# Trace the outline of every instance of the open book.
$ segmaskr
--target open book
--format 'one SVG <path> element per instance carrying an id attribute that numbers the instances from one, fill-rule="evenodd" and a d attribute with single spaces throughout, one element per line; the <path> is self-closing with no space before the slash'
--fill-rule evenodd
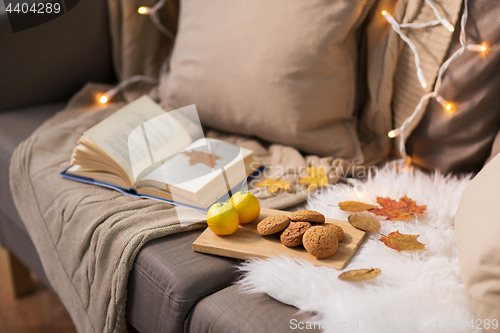
<path id="1" fill-rule="evenodd" d="M 108 187 L 133 196 L 154 198 L 192 207 L 205 211 L 218 199 L 226 201 L 231 190 L 238 190 L 248 175 L 255 171 L 258 165 L 253 158 L 253 152 L 233 144 L 213 139 L 205 139 L 194 104 L 168 113 L 147 96 L 143 96 L 119 110 L 98 124 L 83 133 L 72 155 L 72 166 L 61 173 L 63 177 L 87 183 Z"/>

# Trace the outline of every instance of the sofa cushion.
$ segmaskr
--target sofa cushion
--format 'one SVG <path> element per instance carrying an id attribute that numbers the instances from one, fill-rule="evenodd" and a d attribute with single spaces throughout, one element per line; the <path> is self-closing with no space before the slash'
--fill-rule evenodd
<path id="1" fill-rule="evenodd" d="M 20 227 L 26 229 L 23 224 L 15 207 L 11 194 L 9 184 L 9 174 L 10 160 L 13 153 L 18 144 L 24 140 L 39 126 L 58 111 L 64 108 L 65 103 L 55 103 L 34 107 L 7 111 L 0 113 L 0 210 Z"/>
<path id="2" fill-rule="evenodd" d="M 252 294 L 240 293 L 238 285 L 233 285 L 203 299 L 195 306 L 190 316 L 190 320 L 186 322 L 185 332 L 195 333 L 206 332 L 228 333 L 239 332 L 255 332 L 278 333 L 294 331 L 307 332 L 321 332 L 318 326 L 314 329 L 307 329 L 306 323 L 311 320 L 311 314 L 304 312 L 298 313 L 298 309 L 288 305 L 281 303 L 262 293 Z"/>
<path id="3" fill-rule="evenodd" d="M 137 255 L 134 266 L 129 277 L 127 312 L 127 321 L 141 332 L 182 332 L 185 320 L 192 308 L 200 299 L 232 284 L 239 274 L 235 266 L 239 260 L 197 253 L 192 250 L 192 244 L 203 230 L 197 230 L 184 233 L 171 235 L 147 243 Z"/>
<path id="4" fill-rule="evenodd" d="M 69 98 L 88 81 L 103 82 L 112 82 L 114 78 L 111 59 L 111 46 L 108 27 L 106 0 L 97 1 L 79 1 L 76 6 L 63 15 L 43 24 L 16 33 L 12 32 L 6 12 L 0 9 L 0 44 L 2 48 L 0 55 L 0 94 L 1 98 L 0 111 L 53 102 Z"/>
<path id="5" fill-rule="evenodd" d="M 500 100 L 497 95 L 500 90 L 500 76 L 496 74 L 500 71 L 500 50 L 497 46 L 500 42 L 500 5 L 499 1 L 477 0 L 469 2 L 469 14 L 466 28 L 467 44 L 479 44 L 486 43 L 489 47 L 484 54 L 467 50 L 452 62 L 444 74 L 440 94 L 447 100 L 452 102 L 455 107 L 450 112 L 446 112 L 440 104 L 433 98 L 429 103 L 422 120 L 410 137 L 407 144 L 407 150 L 414 164 L 429 170 L 439 169 L 442 173 L 455 172 L 478 172 L 490 154 L 494 140 L 500 128 Z M 460 29 L 458 25 L 446 57 L 448 58 L 461 46 L 459 39 Z"/>
<path id="6" fill-rule="evenodd" d="M 160 86 L 160 94 L 162 101 L 176 108 L 191 104 L 196 104 L 202 124 L 221 130 L 247 135 L 254 135 L 269 141 L 293 146 L 304 152 L 321 155 L 330 155 L 360 162 L 362 155 L 356 132 L 356 99 L 363 99 L 357 93 L 358 42 L 356 32 L 374 0 L 308 1 L 233 1 L 230 5 L 224 0 L 211 1 L 185 0 L 181 2 L 180 21 L 170 65 L 170 72 L 163 77 Z"/>

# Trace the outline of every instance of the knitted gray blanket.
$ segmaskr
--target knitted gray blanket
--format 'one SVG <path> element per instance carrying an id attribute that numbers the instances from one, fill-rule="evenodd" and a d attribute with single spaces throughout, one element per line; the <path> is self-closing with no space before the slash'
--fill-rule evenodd
<path id="1" fill-rule="evenodd" d="M 153 200 L 138 200 L 107 189 L 63 179 L 59 173 L 69 166 L 71 155 L 77 141 L 84 131 L 115 111 L 124 104 L 96 110 L 95 96 L 99 86 L 86 87 L 70 101 L 67 108 L 45 123 L 17 148 L 11 161 L 10 178 L 11 189 L 17 209 L 39 254 L 49 281 L 69 312 L 79 332 L 127 332 L 127 327 L 125 318 L 128 274 L 132 267 L 136 254 L 147 241 L 170 234 L 206 227 L 202 217 L 193 215 L 193 224 L 180 226 L 175 210 L 172 205 Z"/>

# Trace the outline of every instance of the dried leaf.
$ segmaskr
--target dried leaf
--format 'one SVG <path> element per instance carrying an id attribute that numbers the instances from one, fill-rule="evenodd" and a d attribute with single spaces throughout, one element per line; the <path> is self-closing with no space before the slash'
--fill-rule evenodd
<path id="1" fill-rule="evenodd" d="M 341 273 L 338 278 L 344 281 L 355 282 L 357 282 L 367 280 L 373 278 L 377 276 L 381 273 L 381 269 L 375 268 L 376 269 L 370 268 L 372 269 L 364 269 L 352 270 Z"/>
<path id="2" fill-rule="evenodd" d="M 420 243 L 417 239 L 420 235 L 414 235 L 400 234 L 399 231 L 391 232 L 388 236 L 378 239 L 381 241 L 388 247 L 394 249 L 398 251 L 406 251 L 425 250 L 425 244 Z"/>
<path id="3" fill-rule="evenodd" d="M 209 167 L 213 168 L 215 164 L 215 160 L 220 159 L 221 157 L 217 155 L 213 154 L 209 154 L 201 151 L 192 150 L 188 152 L 182 152 L 182 155 L 183 154 L 190 157 L 189 162 L 189 166 L 194 165 L 200 163 L 207 165 Z"/>
<path id="4" fill-rule="evenodd" d="M 328 184 L 328 178 L 325 172 L 324 168 L 320 167 L 319 168 L 312 166 L 313 167 L 308 167 L 307 170 L 309 175 L 305 177 L 301 178 L 297 181 L 301 184 L 308 184 L 308 191 L 311 191 L 324 186 Z"/>
<path id="5" fill-rule="evenodd" d="M 354 212 L 358 212 L 371 210 L 378 207 L 378 206 L 373 205 L 360 202 L 352 201 L 343 201 L 345 202 L 340 202 L 339 205 L 340 209 L 344 211 Z"/>
<path id="6" fill-rule="evenodd" d="M 374 232 L 379 233 L 381 226 L 379 222 L 371 218 L 357 215 L 358 214 L 353 214 L 348 216 L 348 220 L 350 224 L 359 229 L 370 232 Z"/>
<path id="7" fill-rule="evenodd" d="M 291 189 L 291 183 L 288 181 L 272 179 L 265 179 L 254 186 L 259 187 L 266 187 L 268 192 L 272 194 L 275 194 L 282 191 L 287 191 Z"/>
<path id="8" fill-rule="evenodd" d="M 380 216 L 385 216 L 389 220 L 401 220 L 408 221 L 410 217 L 418 215 L 423 214 L 426 210 L 427 205 L 417 206 L 415 201 L 411 200 L 406 195 L 399 199 L 399 202 L 389 198 L 377 197 L 377 203 L 383 208 L 376 208 L 370 211 L 370 212 Z"/>

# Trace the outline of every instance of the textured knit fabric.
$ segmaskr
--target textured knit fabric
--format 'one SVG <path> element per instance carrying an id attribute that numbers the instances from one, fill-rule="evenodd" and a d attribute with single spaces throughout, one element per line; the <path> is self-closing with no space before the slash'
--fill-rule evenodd
<path id="1" fill-rule="evenodd" d="M 449 113 L 434 99 L 430 101 L 422 120 L 410 137 L 407 144 L 407 150 L 414 164 L 429 170 L 439 170 L 443 173 L 456 172 L 478 172 L 490 154 L 494 155 L 499 151 L 497 145 L 492 148 L 496 136 L 500 128 L 500 100 L 497 95 L 500 90 L 500 33 L 500 2 L 485 0 L 469 1 L 466 30 L 467 44 L 488 44 L 488 50 L 484 53 L 467 50 L 453 61 L 443 76 L 442 88 L 439 94 L 445 99 L 453 103 L 454 107 Z M 457 25 L 447 56 L 449 57 L 461 47 L 459 37 L 461 29 Z"/>
<path id="2" fill-rule="evenodd" d="M 11 188 L 16 206 L 39 254 L 48 279 L 68 310 L 79 332 L 125 332 L 127 328 L 125 316 L 128 275 L 138 251 L 147 241 L 173 233 L 205 227 L 206 223 L 196 223 L 183 227 L 178 222 L 176 211 L 171 205 L 153 200 L 138 200 L 107 189 L 63 179 L 59 174 L 69 165 L 71 154 L 82 132 L 115 111 L 117 107 L 93 110 L 89 107 L 95 107 L 95 92 L 90 86 L 70 101 L 66 110 L 47 121 L 17 148 L 12 159 L 10 179 Z M 193 216 L 193 222 L 202 221 L 204 216 Z"/>
<path id="3" fill-rule="evenodd" d="M 453 33 L 441 24 L 431 28 L 421 29 L 403 29 L 416 46 L 419 53 L 422 68 L 428 84 L 427 88 L 423 89 L 417 77 L 413 53 L 406 43 L 398 37 L 396 48 L 400 50 L 394 79 L 394 87 L 392 103 L 394 126 L 399 127 L 413 113 L 422 96 L 433 89 L 439 68 L 445 60 Z M 430 5 L 420 0 L 409 0 L 400 2 L 399 7 L 405 7 L 404 14 L 397 18 L 400 23 L 425 22 L 437 19 Z M 462 2 L 455 0 L 441 0 L 433 2 L 447 20 L 453 24 L 457 21 Z M 405 141 L 423 116 L 423 112 L 405 128 Z"/>

